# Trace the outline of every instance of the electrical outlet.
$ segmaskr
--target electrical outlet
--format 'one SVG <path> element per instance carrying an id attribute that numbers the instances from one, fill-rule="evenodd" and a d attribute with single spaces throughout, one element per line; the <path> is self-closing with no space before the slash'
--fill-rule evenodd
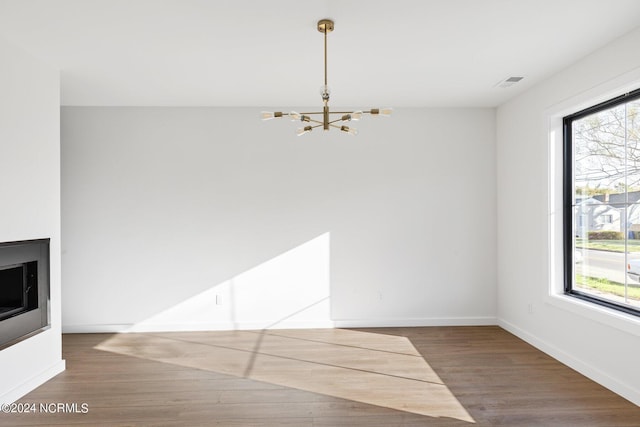
<path id="1" fill-rule="evenodd" d="M 534 307 L 533 303 L 529 303 L 527 307 L 528 309 L 528 313 L 530 314 L 534 314 Z"/>
<path id="2" fill-rule="evenodd" d="M 216 294 L 215 301 L 216 305 L 222 305 L 223 302 L 222 295 L 218 294 Z"/>

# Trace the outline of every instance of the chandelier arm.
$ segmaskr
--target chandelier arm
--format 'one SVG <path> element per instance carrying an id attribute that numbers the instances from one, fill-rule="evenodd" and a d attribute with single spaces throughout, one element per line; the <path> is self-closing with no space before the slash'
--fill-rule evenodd
<path id="1" fill-rule="evenodd" d="M 352 114 L 356 112 L 358 110 L 352 110 L 350 111 L 329 111 L 330 116 L 331 115 L 336 114 Z M 301 112 L 300 115 L 322 115 L 325 113 L 323 112 Z M 367 111 L 362 111 L 363 114 L 371 114 L 371 110 L 365 110 Z M 288 112 L 287 115 L 289 115 Z"/>
<path id="2" fill-rule="evenodd" d="M 352 110 L 350 111 L 330 111 L 329 114 L 352 114 L 357 110 Z M 302 114 L 308 115 L 311 114 L 323 114 L 323 112 L 308 112 L 306 113 L 299 113 Z M 362 113 L 365 114 L 372 114 L 372 111 L 370 110 L 363 110 Z"/>
<path id="3" fill-rule="evenodd" d="M 330 114 L 352 114 L 356 112 L 357 111 L 331 111 Z M 365 113 L 371 114 L 370 113 L 369 111 L 362 111 L 363 115 Z"/>
<path id="4" fill-rule="evenodd" d="M 321 121 L 309 118 L 309 122 L 316 123 L 318 124 L 318 126 L 325 124 Z M 314 127 L 316 127 L 315 125 Z"/>

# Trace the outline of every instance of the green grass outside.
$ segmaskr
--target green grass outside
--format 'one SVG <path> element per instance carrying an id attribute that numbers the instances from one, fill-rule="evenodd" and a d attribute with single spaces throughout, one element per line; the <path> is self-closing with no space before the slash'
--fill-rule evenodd
<path id="1" fill-rule="evenodd" d="M 576 273 L 576 285 L 580 287 L 593 289 L 604 293 L 624 297 L 625 293 L 624 285 L 604 278 L 599 278 L 584 276 Z M 640 301 L 640 286 L 627 286 L 627 295 L 629 299 Z"/>
<path id="2" fill-rule="evenodd" d="M 576 239 L 576 249 L 594 249 L 605 250 L 615 252 L 620 252 L 624 253 L 625 249 L 625 240 L 596 240 Z M 640 253 L 640 240 L 627 240 L 627 252 L 636 252 Z"/>

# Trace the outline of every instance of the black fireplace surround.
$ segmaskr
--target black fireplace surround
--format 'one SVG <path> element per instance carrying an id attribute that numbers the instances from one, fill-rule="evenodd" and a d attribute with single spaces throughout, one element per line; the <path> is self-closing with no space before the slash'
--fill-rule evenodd
<path id="1" fill-rule="evenodd" d="M 6 347 L 43 330 L 49 327 L 49 239 L 0 243 L 0 349 Z"/>

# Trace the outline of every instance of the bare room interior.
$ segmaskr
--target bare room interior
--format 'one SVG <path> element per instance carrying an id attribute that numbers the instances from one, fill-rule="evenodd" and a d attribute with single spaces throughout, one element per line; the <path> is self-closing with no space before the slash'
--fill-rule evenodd
<path id="1" fill-rule="evenodd" d="M 0 0 L 0 425 L 231 426 L 639 426 L 640 420 L 640 58 L 640 2 L 633 0 L 339 0 L 261 2 L 256 0 Z"/>

